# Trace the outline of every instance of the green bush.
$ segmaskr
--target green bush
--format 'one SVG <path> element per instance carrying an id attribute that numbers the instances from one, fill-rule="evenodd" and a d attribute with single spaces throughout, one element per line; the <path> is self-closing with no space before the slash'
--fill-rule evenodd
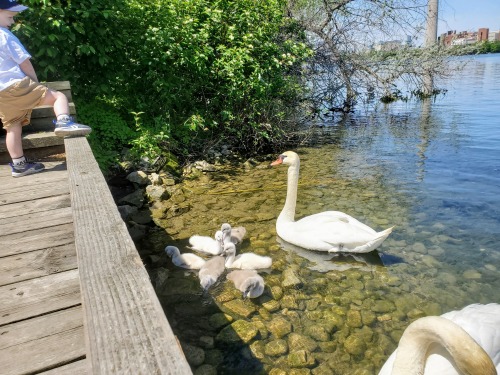
<path id="1" fill-rule="evenodd" d="M 92 131 L 88 138 L 95 157 L 101 168 L 106 171 L 116 164 L 120 161 L 120 154 L 123 147 L 128 145 L 136 135 L 134 131 L 130 129 L 129 125 L 116 110 L 112 105 L 98 100 L 87 102 L 78 101 L 76 104 L 79 122 L 86 124 L 92 127 Z"/>
<path id="2" fill-rule="evenodd" d="M 129 128 L 137 130 L 131 142 L 138 153 L 161 153 L 165 147 L 173 148 L 178 155 L 199 154 L 207 144 L 218 142 L 232 143 L 247 152 L 261 151 L 269 145 L 280 141 L 286 134 L 285 128 L 302 95 L 301 65 L 312 52 L 304 42 L 304 32 L 291 20 L 284 17 L 285 0 L 256 1 L 252 0 L 113 0 L 49 1 L 43 0 L 25 0 L 31 10 L 21 13 L 18 34 L 34 57 L 33 62 L 42 80 L 70 80 L 76 98 L 81 102 L 92 101 L 97 97 L 111 106 L 127 120 Z M 131 113 L 141 113 L 140 126 L 136 124 Z"/>

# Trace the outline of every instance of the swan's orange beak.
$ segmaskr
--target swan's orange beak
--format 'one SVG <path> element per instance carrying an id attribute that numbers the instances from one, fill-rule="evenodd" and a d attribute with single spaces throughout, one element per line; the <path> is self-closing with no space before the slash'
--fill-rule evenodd
<path id="1" fill-rule="evenodd" d="M 280 155 L 277 160 L 276 160 L 270 164 L 272 166 L 279 165 L 283 163 L 284 156 L 282 155 Z"/>

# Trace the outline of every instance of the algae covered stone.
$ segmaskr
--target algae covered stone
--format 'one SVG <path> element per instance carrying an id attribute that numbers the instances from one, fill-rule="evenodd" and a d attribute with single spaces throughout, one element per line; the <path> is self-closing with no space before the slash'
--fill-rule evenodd
<path id="1" fill-rule="evenodd" d="M 285 288 L 298 287 L 302 285 L 302 281 L 300 279 L 297 275 L 296 271 L 292 268 L 287 268 L 283 273 L 283 277 L 282 286 Z"/>
<path id="2" fill-rule="evenodd" d="M 259 332 L 257 328 L 250 322 L 242 320 L 238 320 L 222 329 L 216 337 L 217 341 L 227 344 L 244 343 L 248 343 L 257 336 Z"/>
<path id="3" fill-rule="evenodd" d="M 305 350 L 299 350 L 290 353 L 287 358 L 288 364 L 290 367 L 294 368 L 313 367 L 315 364 L 315 360 L 314 358 L 309 351 Z"/>
<path id="4" fill-rule="evenodd" d="M 245 302 L 240 299 L 237 299 L 233 300 L 223 304 L 224 308 L 230 312 L 231 313 L 239 315 L 243 317 L 247 318 L 255 312 L 256 310 L 255 306 L 253 305 L 249 302 Z"/>
<path id="5" fill-rule="evenodd" d="M 254 341 L 250 346 L 250 350 L 253 356 L 258 359 L 262 359 L 265 358 L 265 346 L 263 342 L 264 341 Z"/>
<path id="6" fill-rule="evenodd" d="M 209 317 L 209 323 L 213 328 L 218 329 L 222 327 L 227 325 L 233 321 L 233 319 L 230 315 L 222 313 L 215 313 Z"/>
<path id="7" fill-rule="evenodd" d="M 280 356 L 286 354 L 288 350 L 288 346 L 286 341 L 282 339 L 277 339 L 279 340 L 275 340 L 271 341 L 265 345 L 265 354 L 271 356 Z"/>
<path id="8" fill-rule="evenodd" d="M 346 322 L 347 326 L 355 328 L 359 328 L 363 326 L 361 312 L 357 310 L 349 310 L 347 314 L 347 317 Z"/>
<path id="9" fill-rule="evenodd" d="M 281 338 L 289 334 L 292 330 L 292 326 L 290 322 L 284 318 L 278 316 L 267 323 L 267 329 L 277 338 Z"/>
<path id="10" fill-rule="evenodd" d="M 344 342 L 344 346 L 346 350 L 349 354 L 355 355 L 359 355 L 364 353 L 366 349 L 366 344 L 361 335 L 357 334 L 353 334 L 349 336 L 348 336 Z"/>
<path id="11" fill-rule="evenodd" d="M 318 346 L 315 340 L 314 340 L 309 337 L 296 333 L 291 332 L 288 337 L 288 345 L 291 351 L 306 350 L 312 353 Z"/>

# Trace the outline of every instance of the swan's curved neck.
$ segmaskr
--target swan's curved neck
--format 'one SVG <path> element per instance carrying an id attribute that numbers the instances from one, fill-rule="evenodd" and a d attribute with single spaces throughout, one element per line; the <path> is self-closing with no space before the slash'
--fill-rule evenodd
<path id="1" fill-rule="evenodd" d="M 286 200 L 283 208 L 278 218 L 278 221 L 294 222 L 294 219 L 296 206 L 298 183 L 300 166 L 300 162 L 298 160 L 297 163 L 293 165 L 290 165 L 288 169 L 287 190 Z"/>
<path id="2" fill-rule="evenodd" d="M 235 254 L 233 253 L 229 253 L 226 257 L 225 265 L 226 267 L 230 267 L 233 263 L 235 259 Z"/>
<path id="3" fill-rule="evenodd" d="M 477 374 L 490 375 L 496 374 L 496 370 L 492 361 L 488 355 L 470 335 L 458 325 L 447 319 L 442 317 L 435 316 L 422 318 L 409 325 L 401 339 L 399 344 L 391 375 L 419 375 L 424 374 L 426 358 L 429 354 L 428 351 L 431 344 L 437 344 L 441 346 L 448 352 L 455 362 L 456 367 L 464 374 L 468 374 L 473 375 Z"/>

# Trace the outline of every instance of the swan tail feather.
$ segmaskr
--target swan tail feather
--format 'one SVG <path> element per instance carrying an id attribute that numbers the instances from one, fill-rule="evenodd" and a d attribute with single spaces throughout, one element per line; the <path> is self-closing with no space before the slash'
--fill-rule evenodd
<path id="1" fill-rule="evenodd" d="M 365 244 L 356 248 L 353 252 L 360 253 L 366 253 L 374 250 L 381 245 L 384 240 L 390 235 L 394 227 L 391 227 L 387 229 L 380 232 L 376 233 L 376 237 Z"/>

